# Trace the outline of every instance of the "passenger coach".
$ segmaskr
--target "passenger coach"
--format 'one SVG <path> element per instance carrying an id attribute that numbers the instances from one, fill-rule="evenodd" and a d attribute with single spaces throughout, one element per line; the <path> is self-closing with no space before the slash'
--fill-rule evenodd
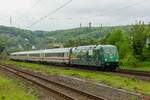
<path id="1" fill-rule="evenodd" d="M 70 48 L 60 48 L 54 49 L 38 50 L 22 52 L 18 52 L 12 53 L 11 52 L 10 59 L 15 60 L 21 61 L 38 62 L 44 62 L 48 63 L 65 65 L 72 66 L 77 65 L 75 66 L 92 67 L 97 68 L 101 68 L 109 70 L 115 70 L 118 66 L 119 68 L 119 63 L 118 65 L 119 59 L 118 52 L 116 46 L 112 45 L 91 45 L 89 46 L 82 46 Z"/>

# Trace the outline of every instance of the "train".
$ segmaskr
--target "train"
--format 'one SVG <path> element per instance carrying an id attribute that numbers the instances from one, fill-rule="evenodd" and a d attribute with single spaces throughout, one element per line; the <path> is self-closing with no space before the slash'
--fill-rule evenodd
<path id="1" fill-rule="evenodd" d="M 81 46 L 66 48 L 59 48 L 40 50 L 36 50 L 19 52 L 15 52 L 10 54 L 10 59 L 12 60 L 21 61 L 36 62 L 49 63 L 53 64 L 70 66 L 70 67 L 74 66 L 78 66 L 86 68 L 92 68 L 108 70 L 116 70 L 119 66 L 119 57 L 117 47 L 114 45 L 89 45 L 87 46 Z"/>

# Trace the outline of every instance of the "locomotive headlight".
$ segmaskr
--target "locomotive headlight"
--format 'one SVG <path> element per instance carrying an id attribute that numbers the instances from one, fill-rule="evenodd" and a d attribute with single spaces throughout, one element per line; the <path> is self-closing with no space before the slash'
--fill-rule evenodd
<path id="1" fill-rule="evenodd" d="M 104 60 L 107 61 L 107 59 Z"/>

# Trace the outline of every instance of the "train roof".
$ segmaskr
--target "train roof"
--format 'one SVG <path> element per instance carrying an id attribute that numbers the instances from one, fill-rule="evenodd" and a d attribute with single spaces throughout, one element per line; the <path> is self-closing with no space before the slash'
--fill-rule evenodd
<path id="1" fill-rule="evenodd" d="M 87 45 L 89 46 L 84 46 L 74 47 L 74 49 L 83 49 L 81 48 L 85 49 L 83 48 L 89 49 L 90 48 L 94 48 L 107 47 L 117 47 L 113 45 Z"/>
<path id="2" fill-rule="evenodd" d="M 11 55 L 18 54 L 30 54 L 43 53 L 56 53 L 61 52 L 59 53 L 64 52 L 70 52 L 68 51 L 72 48 L 55 48 L 53 49 L 38 50 L 34 50 L 30 51 L 19 52 L 11 53 Z M 97 48 L 97 49 L 101 47 L 117 47 L 113 45 L 87 45 L 89 46 L 85 46 L 71 47 L 74 49 L 84 49 L 87 48 L 85 49 L 93 48 Z"/>
<path id="3" fill-rule="evenodd" d="M 49 49 L 43 50 L 43 53 L 51 53 L 64 52 L 70 52 L 68 51 L 72 48 L 58 48 L 56 49 Z"/>
<path id="4" fill-rule="evenodd" d="M 65 52 L 69 52 L 70 48 L 56 48 L 58 49 L 54 48 L 56 49 L 51 49 L 39 50 L 27 51 L 21 52 L 17 52 L 11 53 L 12 55 L 17 54 L 30 54 L 43 53 L 52 53 Z"/>

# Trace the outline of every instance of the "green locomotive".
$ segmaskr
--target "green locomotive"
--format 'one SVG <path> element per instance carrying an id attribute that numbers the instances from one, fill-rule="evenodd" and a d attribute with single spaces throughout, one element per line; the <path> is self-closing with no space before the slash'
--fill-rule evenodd
<path id="1" fill-rule="evenodd" d="M 110 45 L 92 45 L 90 46 L 82 46 L 75 48 L 72 49 L 70 64 L 73 65 L 91 66 L 93 67 L 106 69 L 110 70 L 114 70 L 118 67 L 119 67 L 118 61 L 119 63 L 119 58 L 116 46 Z"/>
<path id="2" fill-rule="evenodd" d="M 89 46 L 81 46 L 69 48 L 60 48 L 54 49 L 38 50 L 22 52 L 19 52 L 11 53 L 10 58 L 14 60 L 36 62 L 43 62 L 57 64 L 64 64 L 70 66 L 77 66 L 91 68 L 100 68 L 110 70 L 115 70 L 118 66 L 119 68 L 119 63 L 118 65 L 119 59 L 118 52 L 116 46 L 112 45 L 91 45 Z"/>

